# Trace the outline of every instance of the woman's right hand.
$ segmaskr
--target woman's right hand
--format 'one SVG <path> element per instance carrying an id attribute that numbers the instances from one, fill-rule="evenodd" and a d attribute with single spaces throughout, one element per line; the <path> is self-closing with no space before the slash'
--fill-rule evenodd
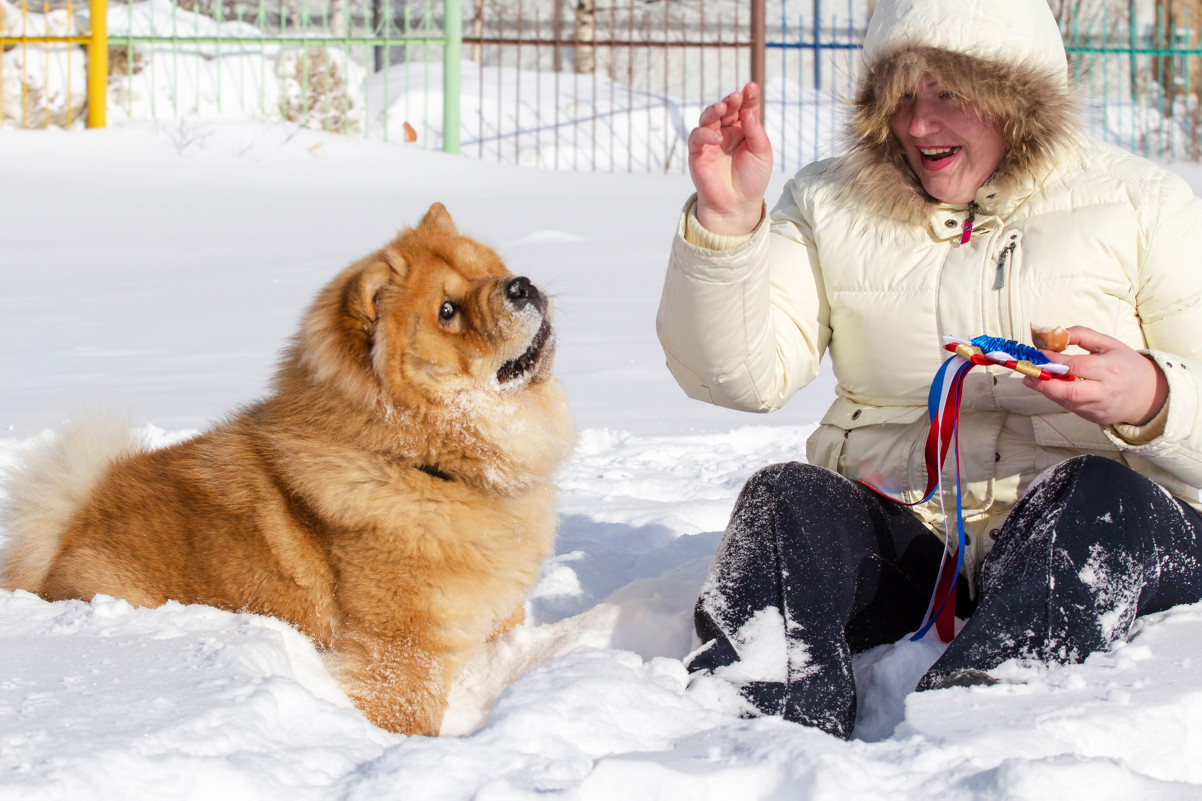
<path id="1" fill-rule="evenodd" d="M 698 125 L 690 134 L 688 141 L 688 162 L 691 176 L 698 195 L 696 214 L 701 225 L 715 234 L 736 235 L 748 234 L 760 223 L 764 194 L 771 176 L 772 164 L 771 146 L 760 120 L 759 86 L 752 82 L 705 109 L 700 116 Z"/>

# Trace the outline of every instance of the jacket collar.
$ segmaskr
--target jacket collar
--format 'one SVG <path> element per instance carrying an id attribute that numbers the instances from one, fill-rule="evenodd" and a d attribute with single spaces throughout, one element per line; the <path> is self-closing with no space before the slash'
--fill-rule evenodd
<path id="1" fill-rule="evenodd" d="M 1017 177 L 1003 185 L 987 183 L 979 190 L 971 204 L 960 204 L 934 203 L 928 206 L 928 225 L 933 236 L 940 241 L 962 237 L 965 221 L 972 216 L 974 230 L 981 231 L 988 230 L 996 225 L 1008 223 L 1024 204 L 1063 169 L 1062 162 L 1071 158 L 1072 149 L 1065 148 L 1059 151 L 1059 157 L 1038 173 Z"/>

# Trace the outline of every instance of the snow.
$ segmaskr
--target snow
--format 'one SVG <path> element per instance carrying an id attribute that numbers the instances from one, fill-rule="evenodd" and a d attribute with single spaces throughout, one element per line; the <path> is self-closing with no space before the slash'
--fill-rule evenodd
<path id="1" fill-rule="evenodd" d="M 777 719 L 741 720 L 739 701 L 713 681 L 689 689 L 681 659 L 692 649 L 691 611 L 739 487 L 761 465 L 804 457 L 804 440 L 831 398 L 832 379 L 826 374 L 774 416 L 752 417 L 688 400 L 672 382 L 655 338 L 654 317 L 670 238 L 689 185 L 686 177 L 536 171 L 275 124 L 191 120 L 157 127 L 133 124 L 102 131 L 7 131 L 0 139 L 0 271 L 0 468 L 66 419 L 100 413 L 124 415 L 156 444 L 186 436 L 263 393 L 274 362 L 313 293 L 341 267 L 381 244 L 437 200 L 446 204 L 461 228 L 496 246 L 513 268 L 548 289 L 555 298 L 560 347 L 556 363 L 581 429 L 579 446 L 561 476 L 559 545 L 530 598 L 528 620 L 471 663 L 455 688 L 442 738 L 408 738 L 375 729 L 343 697 L 306 638 L 277 620 L 192 606 L 137 609 L 112 598 L 50 604 L 26 593 L 0 593 L 0 799 L 381 799 L 520 799 L 543 796 L 577 799 L 934 798 L 1199 798 L 1202 785 L 1202 604 L 1140 619 L 1130 642 L 1076 665 L 1047 670 L 1003 665 L 1000 685 L 911 694 L 912 685 L 941 652 L 938 643 L 902 641 L 856 658 L 861 712 L 850 743 Z M 1202 168 L 1176 167 L 1202 189 Z"/>

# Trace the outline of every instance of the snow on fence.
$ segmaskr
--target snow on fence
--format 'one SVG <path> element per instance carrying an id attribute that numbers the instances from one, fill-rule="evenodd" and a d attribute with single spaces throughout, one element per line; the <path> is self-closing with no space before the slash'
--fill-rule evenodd
<path id="1" fill-rule="evenodd" d="M 459 152 L 482 159 L 555 169 L 645 172 L 685 170 L 685 138 L 702 107 L 751 78 L 752 62 L 758 57 L 765 80 L 765 120 L 777 149 L 779 169 L 787 172 L 837 149 L 845 99 L 851 97 L 865 23 L 864 0 L 783 0 L 758 39 L 747 0 L 613 0 L 605 7 L 592 0 L 472 0 L 459 12 L 459 0 L 436 4 L 429 0 L 108 0 L 107 112 L 110 120 L 181 121 L 233 118 L 263 119 Z M 1186 18 L 1149 18 L 1148 5 L 1131 3 L 1128 12 L 1065 22 L 1065 38 L 1094 136 L 1158 158 L 1202 158 L 1199 135 L 1202 58 L 1197 27 Z M 39 11 L 25 0 L 0 0 L 0 42 L 4 44 L 0 125 L 81 125 L 86 44 L 91 14 L 65 0 L 43 0 Z"/>

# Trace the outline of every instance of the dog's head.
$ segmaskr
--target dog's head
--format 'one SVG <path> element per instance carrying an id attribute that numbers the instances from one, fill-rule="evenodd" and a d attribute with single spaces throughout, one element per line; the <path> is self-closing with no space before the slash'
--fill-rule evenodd
<path id="1" fill-rule="evenodd" d="M 394 242 L 344 271 L 319 296 L 308 316 L 298 344 L 301 362 L 320 380 L 335 382 L 357 399 L 396 408 L 446 403 L 467 393 L 507 394 L 524 390 L 550 379 L 555 342 L 551 321 L 552 303 L 548 296 L 527 278 L 512 275 L 494 250 L 458 232 L 445 207 L 435 202 L 416 227 L 402 232 Z"/>

